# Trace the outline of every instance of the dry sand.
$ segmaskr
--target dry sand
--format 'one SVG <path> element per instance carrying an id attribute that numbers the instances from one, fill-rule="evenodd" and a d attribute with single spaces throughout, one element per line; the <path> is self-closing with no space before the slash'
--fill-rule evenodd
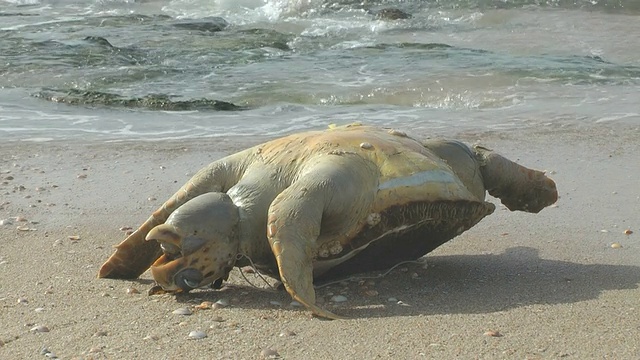
<path id="1" fill-rule="evenodd" d="M 482 143 L 527 166 L 551 171 L 561 196 L 557 206 L 543 210 L 540 214 L 512 213 L 502 207 L 471 230 L 423 258 L 424 263 L 404 265 L 383 278 L 364 283 L 353 280 L 317 290 L 327 307 L 350 320 L 327 321 L 311 317 L 307 311 L 292 306 L 286 292 L 267 290 L 258 278 L 248 278 L 263 290 L 250 286 L 234 271 L 231 283 L 220 291 L 203 290 L 176 297 L 168 295 L 146 296 L 152 282 L 148 272 L 135 281 L 96 279 L 97 270 L 123 236 L 122 226 L 136 227 L 198 169 L 212 160 L 263 140 L 219 139 L 163 143 L 10 143 L 0 145 L 0 219 L 13 219 L 12 224 L 0 225 L 0 359 L 78 358 L 107 359 L 257 359 L 268 348 L 288 359 L 400 359 L 593 358 L 638 359 L 640 355 L 640 131 L 636 128 L 601 128 L 501 134 L 459 134 L 459 138 L 472 143 L 481 138 Z M 172 314 L 175 309 L 224 298 L 230 305 L 221 309 L 196 311 L 190 316 Z M 348 301 L 334 305 L 329 301 L 332 293 L 345 295 Z M 209 336 L 200 340 L 190 340 L 187 335 L 197 329 Z M 30 330 L 45 325 L 47 333 Z M 139 290 L 140 294 L 127 294 L 131 287 Z M 487 331 L 497 332 L 502 336 L 488 336 Z"/>

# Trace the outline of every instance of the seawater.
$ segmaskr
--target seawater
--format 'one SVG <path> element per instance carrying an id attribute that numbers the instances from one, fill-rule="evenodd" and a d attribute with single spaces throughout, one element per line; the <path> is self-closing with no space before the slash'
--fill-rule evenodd
<path id="1" fill-rule="evenodd" d="M 245 135 L 275 136 L 296 131 L 358 121 L 447 136 L 462 131 L 504 131 L 577 126 L 610 126 L 640 123 L 640 0 L 471 0 L 391 1 L 269 0 L 0 0 L 0 141 L 85 140 L 89 141 L 156 140 Z M 376 11 L 393 7 L 412 15 L 409 19 L 392 20 L 375 18 Z"/>

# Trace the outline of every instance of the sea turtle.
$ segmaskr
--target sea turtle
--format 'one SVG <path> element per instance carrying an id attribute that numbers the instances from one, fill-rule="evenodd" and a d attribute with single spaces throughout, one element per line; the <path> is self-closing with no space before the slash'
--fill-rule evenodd
<path id="1" fill-rule="evenodd" d="M 542 172 L 525 168 L 483 147 L 469 147 L 461 142 L 438 140 L 421 142 L 400 131 L 355 124 L 292 135 L 265 143 L 215 161 L 202 169 L 156 211 L 134 232 L 118 245 L 115 253 L 102 265 L 98 276 L 112 278 L 136 278 L 150 267 L 154 280 L 166 290 L 186 291 L 226 279 L 233 266 L 248 266 L 250 258 L 258 270 L 278 276 L 290 295 L 318 316 L 334 319 L 338 316 L 316 305 L 313 279 L 329 278 L 390 267 L 402 261 L 416 259 L 470 228 L 495 210 L 495 205 L 485 201 L 485 191 L 501 199 L 506 208 L 536 213 L 557 200 L 556 184 Z"/>

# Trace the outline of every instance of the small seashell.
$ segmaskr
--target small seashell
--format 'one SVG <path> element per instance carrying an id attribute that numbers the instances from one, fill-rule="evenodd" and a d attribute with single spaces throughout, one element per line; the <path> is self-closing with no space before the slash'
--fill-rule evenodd
<path id="1" fill-rule="evenodd" d="M 196 340 L 206 338 L 207 336 L 208 335 L 204 332 L 199 330 L 193 330 L 195 331 L 191 331 L 188 335 L 189 338 L 192 339 Z"/>
<path id="2" fill-rule="evenodd" d="M 208 301 L 203 301 L 201 304 L 194 306 L 194 308 L 200 310 L 204 310 L 211 309 L 213 304 L 212 302 Z"/>
<path id="3" fill-rule="evenodd" d="M 619 243 L 615 242 L 611 244 L 611 248 L 612 248 L 616 249 L 624 247 Z"/>
<path id="4" fill-rule="evenodd" d="M 149 196 L 148 201 L 155 201 L 158 200 L 154 197 L 150 197 Z"/>
<path id="5" fill-rule="evenodd" d="M 87 174 L 80 174 L 78 175 L 77 176 L 78 179 L 83 179 L 87 178 Z"/>
<path id="6" fill-rule="evenodd" d="M 45 311 L 45 309 L 41 307 L 37 307 L 39 308 L 35 308 L 34 311 L 37 312 L 41 312 Z"/>
<path id="7" fill-rule="evenodd" d="M 26 218 L 21 216 L 17 216 L 15 219 L 15 221 L 20 222 L 27 222 L 27 219 Z"/>
<path id="8" fill-rule="evenodd" d="M 53 359 L 57 359 L 58 357 L 54 354 L 56 353 L 50 352 L 46 352 L 48 353 L 44 354 L 45 357 Z"/>
<path id="9" fill-rule="evenodd" d="M 179 308 L 173 311 L 172 313 L 178 315 L 191 315 L 192 313 L 193 312 L 189 309 L 185 307 L 181 307 L 183 308 Z"/>
<path id="10" fill-rule="evenodd" d="M 218 306 L 225 307 L 229 306 L 229 301 L 226 299 L 220 299 L 214 303 L 218 305 Z"/>
<path id="11" fill-rule="evenodd" d="M 496 337 L 500 337 L 504 336 L 498 331 L 494 330 L 489 330 L 484 333 L 485 336 Z"/>
<path id="12" fill-rule="evenodd" d="M 365 149 L 372 149 L 373 147 L 372 143 L 364 142 L 360 144 L 360 148 Z"/>
<path id="13" fill-rule="evenodd" d="M 93 334 L 94 337 L 100 337 L 107 336 L 108 334 L 107 332 L 103 330 L 100 330 Z"/>
<path id="14" fill-rule="evenodd" d="M 19 231 L 30 231 L 31 229 L 27 226 L 18 226 L 17 229 Z"/>
<path id="15" fill-rule="evenodd" d="M 407 137 L 407 134 L 405 132 L 398 130 L 394 129 L 390 129 L 389 131 L 388 129 L 388 133 L 395 136 L 403 137 Z"/>
<path id="16" fill-rule="evenodd" d="M 160 338 L 158 336 L 154 335 L 148 335 L 144 337 L 143 340 L 151 340 L 156 341 Z"/>
<path id="17" fill-rule="evenodd" d="M 600 230 L 600 232 L 604 233 L 608 233 L 609 231 L 605 229 L 601 229 L 603 230 Z"/>
<path id="18" fill-rule="evenodd" d="M 378 291 L 370 289 L 370 290 L 363 291 L 365 295 L 371 297 L 377 296 L 379 295 Z"/>
<path id="19" fill-rule="evenodd" d="M 30 332 L 36 332 L 40 333 L 49 332 L 49 328 L 45 326 L 39 325 L 38 326 L 32 327 L 30 330 Z"/>
<path id="20" fill-rule="evenodd" d="M 263 349 L 260 354 L 261 358 L 266 359 L 275 359 L 280 357 L 279 353 L 275 350 L 271 349 Z"/>
<path id="21" fill-rule="evenodd" d="M 410 306 L 409 304 L 405 303 L 404 302 L 399 300 L 397 303 L 397 305 L 404 306 Z"/>
<path id="22" fill-rule="evenodd" d="M 624 232 L 624 234 L 629 235 L 633 233 L 633 231 L 629 229 L 626 229 Z"/>
<path id="23" fill-rule="evenodd" d="M 134 294 L 138 294 L 140 293 L 138 289 L 131 287 L 130 287 L 126 289 L 126 293 L 131 295 Z"/>
<path id="24" fill-rule="evenodd" d="M 68 236 L 68 239 L 72 241 L 76 241 L 80 240 L 80 236 L 76 235 L 70 235 L 72 236 Z"/>
<path id="25" fill-rule="evenodd" d="M 149 296 L 154 295 L 158 295 L 165 294 L 169 293 L 169 292 L 165 290 L 159 285 L 155 285 L 148 290 L 148 294 Z"/>
<path id="26" fill-rule="evenodd" d="M 29 301 L 25 298 L 23 297 L 19 297 L 21 298 L 18 298 L 17 302 L 20 304 L 27 304 L 28 302 Z"/>
<path id="27" fill-rule="evenodd" d="M 132 228 L 130 227 L 120 227 L 119 230 L 121 231 L 125 231 L 132 230 Z"/>
<path id="28" fill-rule="evenodd" d="M 336 295 L 332 297 L 331 297 L 330 301 L 338 303 L 342 302 L 346 302 L 348 300 L 347 297 L 346 297 L 342 295 Z"/>

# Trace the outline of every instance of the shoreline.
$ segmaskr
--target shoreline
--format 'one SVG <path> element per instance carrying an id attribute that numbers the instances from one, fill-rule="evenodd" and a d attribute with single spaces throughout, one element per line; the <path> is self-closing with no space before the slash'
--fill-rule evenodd
<path id="1" fill-rule="evenodd" d="M 557 205 L 538 214 L 512 213 L 501 207 L 475 227 L 421 259 L 422 263 L 402 265 L 381 279 L 348 281 L 317 290 L 327 308 L 351 319 L 330 322 L 312 318 L 306 310 L 290 305 L 291 299 L 284 291 L 269 291 L 259 278 L 249 278 L 260 290 L 246 284 L 236 269 L 223 290 L 199 290 L 187 295 L 145 295 L 152 282 L 149 273 L 134 281 L 96 279 L 97 270 L 124 236 L 121 227 L 136 227 L 201 167 L 218 158 L 266 140 L 253 138 L 200 139 L 165 142 L 53 142 L 33 143 L 11 142 L 0 145 L 4 156 L 0 161 L 0 214 L 0 220 L 14 218 L 11 225 L 0 225 L 0 322 L 0 358 L 46 358 L 41 354 L 43 346 L 60 358 L 94 359 L 111 358 L 260 358 L 268 348 L 289 359 L 376 358 L 596 358 L 640 358 L 640 194 L 637 155 L 640 151 L 639 128 L 601 126 L 584 129 L 550 129 L 541 131 L 461 133 L 454 137 L 469 143 L 480 143 L 526 166 L 549 171 L 561 195 Z M 230 305 L 214 310 L 199 310 L 188 316 L 172 314 L 175 309 L 225 299 Z M 207 333 L 207 338 L 189 341 L 188 334 L 196 329 Z M 331 304 L 331 294 L 342 294 L 348 299 L 345 303 Z M 47 326 L 49 332 L 30 331 L 38 326 Z M 20 226 L 36 230 L 16 230 Z"/>

